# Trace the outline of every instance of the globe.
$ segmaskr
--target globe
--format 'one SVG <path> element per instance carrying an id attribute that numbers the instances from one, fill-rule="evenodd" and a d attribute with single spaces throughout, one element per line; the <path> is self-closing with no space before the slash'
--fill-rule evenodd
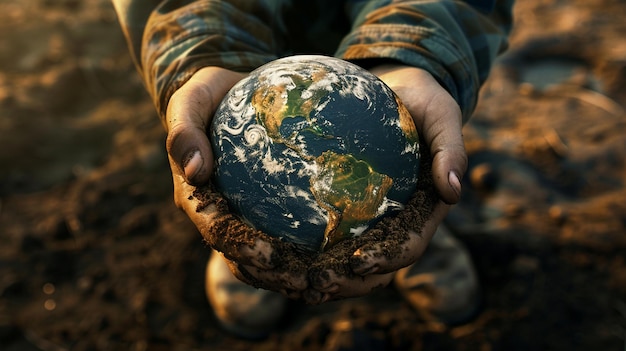
<path id="1" fill-rule="evenodd" d="M 375 76 L 357 65 L 337 58 L 313 55 L 297 55 L 276 60 L 258 68 L 229 91 L 215 113 L 210 134 L 210 138 L 215 155 L 214 183 L 229 205 L 230 210 L 237 214 L 249 225 L 270 235 L 293 243 L 307 252 L 321 252 L 343 240 L 360 235 L 382 218 L 402 210 L 416 189 L 419 172 L 419 137 L 411 116 L 390 88 Z"/>

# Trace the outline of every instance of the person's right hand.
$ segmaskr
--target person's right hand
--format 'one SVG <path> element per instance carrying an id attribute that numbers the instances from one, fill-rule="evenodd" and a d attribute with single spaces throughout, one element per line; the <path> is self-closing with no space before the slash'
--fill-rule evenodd
<path id="1" fill-rule="evenodd" d="M 300 264 L 291 246 L 252 228 L 243 223 L 234 215 L 229 212 L 225 200 L 213 190 L 209 180 L 213 171 L 214 159 L 207 133 L 213 116 L 220 102 L 235 83 L 247 75 L 217 67 L 207 67 L 198 71 L 179 89 L 173 94 L 169 101 L 166 116 L 167 140 L 166 144 L 174 185 L 174 199 L 177 206 L 183 210 L 192 221 L 210 246 L 223 254 L 230 262 L 231 269 L 238 278 L 258 287 L 281 292 L 289 297 L 298 298 L 308 285 L 306 274 L 306 264 Z M 284 263 L 289 261 L 289 267 Z"/>

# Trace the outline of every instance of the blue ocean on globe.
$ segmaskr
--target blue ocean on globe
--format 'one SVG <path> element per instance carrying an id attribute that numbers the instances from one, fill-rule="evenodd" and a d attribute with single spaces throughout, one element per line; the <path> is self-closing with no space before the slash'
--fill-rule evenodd
<path id="1" fill-rule="evenodd" d="M 412 118 L 393 92 L 375 76 L 358 66 L 340 59 L 324 56 L 307 56 L 301 55 L 276 60 L 257 69 L 231 89 L 218 108 L 213 119 L 210 137 L 216 160 L 214 179 L 215 186 L 226 199 L 231 210 L 251 226 L 268 234 L 296 244 L 308 251 L 321 251 L 342 240 L 361 234 L 381 218 L 400 211 L 415 191 L 419 172 L 419 139 Z"/>

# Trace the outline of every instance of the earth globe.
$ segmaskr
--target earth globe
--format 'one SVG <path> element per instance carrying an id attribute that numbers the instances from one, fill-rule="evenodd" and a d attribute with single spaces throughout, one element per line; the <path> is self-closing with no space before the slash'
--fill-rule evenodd
<path id="1" fill-rule="evenodd" d="M 401 211 L 416 189 L 419 172 L 419 137 L 412 118 L 393 91 L 374 75 L 355 64 L 334 57 L 311 55 L 297 55 L 273 61 L 258 68 L 232 87 L 220 104 L 213 118 L 210 138 L 215 156 L 215 170 L 213 181 L 217 189 L 227 201 L 230 209 L 249 225 L 270 235 L 294 243 L 306 252 L 320 252 L 341 241 L 361 234 L 384 217 Z"/>

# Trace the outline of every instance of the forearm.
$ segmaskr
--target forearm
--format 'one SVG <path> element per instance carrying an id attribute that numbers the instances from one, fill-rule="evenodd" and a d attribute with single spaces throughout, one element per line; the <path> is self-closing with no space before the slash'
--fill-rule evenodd
<path id="1" fill-rule="evenodd" d="M 140 56 L 141 52 L 141 43 L 146 24 L 151 13 L 159 4 L 162 0 L 112 0 L 118 19 L 120 25 L 127 42 L 132 59 L 139 70 L 141 70 Z"/>
<path id="2" fill-rule="evenodd" d="M 274 54 L 276 42 L 272 28 L 272 10 L 262 2 L 241 0 L 228 2 L 207 0 L 189 1 L 151 1 L 113 0 L 121 24 L 137 67 L 161 117 L 164 118 L 168 102 L 172 94 L 177 90 L 201 67 L 216 66 L 237 71 L 249 71 L 276 58 Z"/>
<path id="3" fill-rule="evenodd" d="M 512 0 L 499 1 L 492 12 L 487 15 L 461 1 L 416 1 L 398 2 L 385 6 L 380 6 L 375 2 L 364 3 L 356 2 L 352 9 L 353 31 L 345 37 L 335 55 L 348 60 L 366 62 L 384 62 L 389 60 L 424 69 L 431 73 L 454 98 L 463 112 L 464 122 L 468 119 L 475 107 L 479 89 L 486 79 L 496 56 L 507 48 L 507 37 L 511 22 Z"/>

